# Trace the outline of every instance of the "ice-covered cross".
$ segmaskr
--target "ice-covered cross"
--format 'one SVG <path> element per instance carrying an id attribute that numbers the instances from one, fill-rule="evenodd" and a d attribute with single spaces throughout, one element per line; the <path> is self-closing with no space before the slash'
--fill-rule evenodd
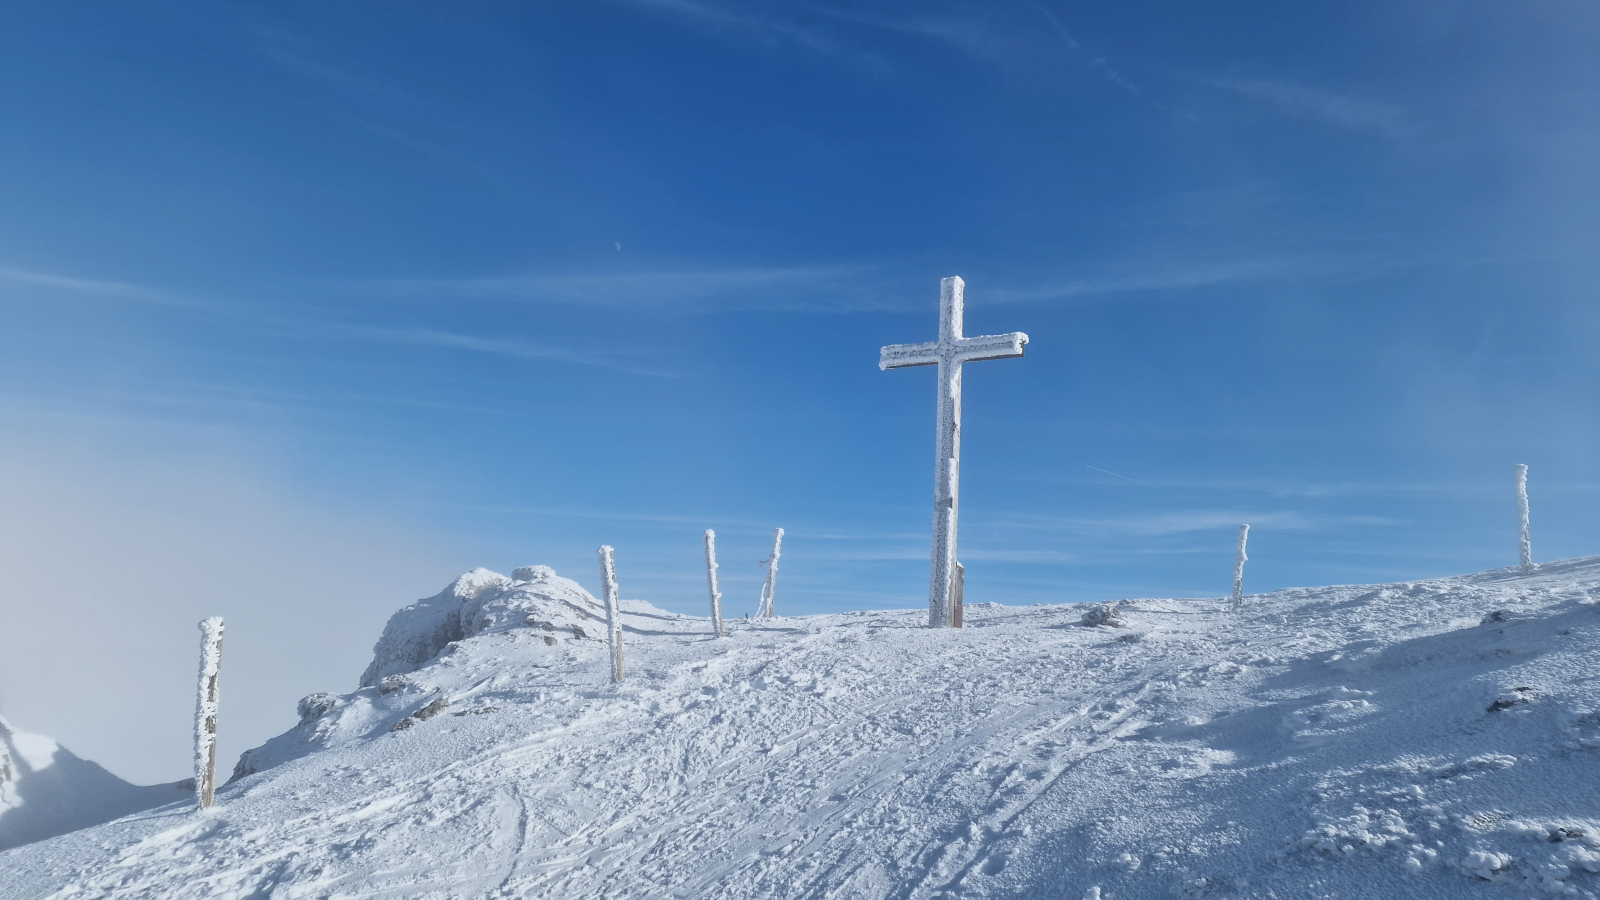
<path id="1" fill-rule="evenodd" d="M 963 337 L 964 281 L 958 277 L 942 278 L 939 339 L 933 342 L 891 345 L 881 348 L 880 369 L 938 364 L 937 446 L 932 559 L 929 606 L 929 627 L 949 627 L 955 623 L 951 603 L 956 569 L 962 369 L 965 362 L 1023 356 L 1028 337 L 1024 332 L 974 337 Z"/>

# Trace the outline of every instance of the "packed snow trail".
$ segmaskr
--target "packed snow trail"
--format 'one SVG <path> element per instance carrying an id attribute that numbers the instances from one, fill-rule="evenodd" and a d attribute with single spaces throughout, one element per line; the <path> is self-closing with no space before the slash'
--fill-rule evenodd
<path id="1" fill-rule="evenodd" d="M 74 898 L 992 898 L 1271 898 L 1600 896 L 1600 558 L 1425 582 L 1293 590 L 1255 596 L 1238 612 L 1227 599 L 1120 603 L 1121 627 L 1081 625 L 1085 606 L 968 606 L 965 629 L 926 629 L 921 611 L 899 611 L 729 622 L 726 639 L 714 639 L 706 621 L 623 600 L 629 680 L 613 685 L 596 601 L 546 568 L 519 569 L 514 580 L 480 570 L 402 614 L 412 631 L 389 629 L 362 691 L 302 700 L 300 725 L 256 751 L 206 814 L 178 804 L 0 854 L 0 898 Z M 419 661 L 409 634 L 460 636 Z"/>

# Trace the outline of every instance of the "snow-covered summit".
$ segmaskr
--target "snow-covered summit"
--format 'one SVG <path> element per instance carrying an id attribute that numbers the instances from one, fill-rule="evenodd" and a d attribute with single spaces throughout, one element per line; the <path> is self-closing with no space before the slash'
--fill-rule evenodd
<path id="1" fill-rule="evenodd" d="M 560 577 L 548 566 L 531 566 L 515 569 L 511 579 L 480 567 L 463 574 L 435 596 L 420 600 L 393 614 L 374 649 L 374 657 L 359 681 L 362 688 L 377 685 L 384 677 L 414 671 L 454 642 L 515 627 L 536 626 L 547 632 L 553 640 L 600 637 L 592 621 L 605 615 L 600 603 L 573 580 Z"/>
<path id="2" fill-rule="evenodd" d="M 231 777 L 243 778 L 324 747 L 401 728 L 433 715 L 423 709 L 444 699 L 426 678 L 406 677 L 435 662 L 449 667 L 462 643 L 515 630 L 532 640 L 527 652 L 559 659 L 563 645 L 582 643 L 600 645 L 605 641 L 603 606 L 581 586 L 544 565 L 515 568 L 510 578 L 480 567 L 466 572 L 437 594 L 404 607 L 391 616 L 374 648 L 374 657 L 359 681 L 362 689 L 350 694 L 316 693 L 298 703 L 299 722 L 294 728 L 241 755 Z M 626 601 L 625 608 L 633 615 L 672 616 L 641 601 Z M 548 660 L 537 665 L 548 668 L 556 664 Z"/>
<path id="3" fill-rule="evenodd" d="M 730 622 L 726 639 L 713 638 L 709 621 L 624 603 L 628 680 L 612 685 L 605 643 L 544 630 L 554 574 L 451 591 L 426 601 L 454 611 L 461 634 L 430 657 L 354 692 L 307 697 L 291 754 L 224 787 L 206 815 L 180 805 L 0 853 L 0 881 L 14 898 L 472 897 L 922 898 L 1511 898 L 1533 894 L 1600 899 L 1600 558 L 1437 580 L 1294 590 L 1247 596 L 1238 612 L 1227 599 L 1122 601 L 1087 625 L 1083 606 L 968 606 L 964 630 L 924 629 L 921 609 Z"/>

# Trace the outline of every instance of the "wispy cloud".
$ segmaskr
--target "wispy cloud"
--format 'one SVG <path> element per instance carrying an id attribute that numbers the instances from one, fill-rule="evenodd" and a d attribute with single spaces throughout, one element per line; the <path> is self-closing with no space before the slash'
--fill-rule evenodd
<path id="1" fill-rule="evenodd" d="M 494 415 L 507 415 L 505 410 L 483 406 L 439 401 L 403 396 L 388 396 L 365 393 L 359 394 L 329 392 L 312 394 L 204 383 L 182 383 L 171 386 L 174 391 L 229 401 L 270 405 L 286 409 L 302 410 L 331 407 L 350 407 L 369 408 L 375 405 L 436 411 Z"/>
<path id="2" fill-rule="evenodd" d="M 984 527 L 1067 533 L 1085 535 L 1130 535 L 1157 537 L 1215 530 L 1235 529 L 1242 523 L 1280 530 L 1306 531 L 1338 526 L 1395 524 L 1394 520 L 1370 516 L 1319 516 L 1291 510 L 1198 509 L 1194 510 L 1173 510 L 1109 517 L 1015 517 L 983 523 Z"/>
<path id="3" fill-rule="evenodd" d="M 408 99 L 404 92 L 381 79 L 357 74 L 338 67 L 310 59 L 298 53 L 272 46 L 264 51 L 267 58 L 293 73 L 332 89 L 379 98 L 392 103 L 402 103 Z"/>
<path id="4" fill-rule="evenodd" d="M 1012 65 L 1022 56 L 1021 49 L 1040 46 L 1040 35 L 1033 23 L 1006 18 L 1007 9 L 990 4 L 876 4 L 860 2 L 840 4 L 794 0 L 756 4 L 716 2 L 712 0 L 619 0 L 629 5 L 670 14 L 693 24 L 764 41 L 785 40 L 814 51 L 846 55 L 879 63 L 879 55 L 861 49 L 849 34 L 849 29 L 896 33 L 941 44 L 970 59 L 993 65 Z M 1140 93 L 1136 85 L 1103 57 L 1093 54 L 1066 29 L 1058 16 L 1039 3 L 1027 4 L 1045 18 L 1061 43 L 1107 80 L 1131 92 Z"/>
<path id="5" fill-rule="evenodd" d="M 520 341 L 513 339 L 480 337 L 420 327 L 346 326 L 342 330 L 384 343 L 457 350 L 498 355 L 529 361 L 560 362 L 656 377 L 676 377 L 678 373 L 642 367 L 627 361 L 624 355 Z"/>
<path id="6" fill-rule="evenodd" d="M 57 274 L 0 265 L 0 279 L 14 283 L 55 289 L 104 298 L 195 309 L 217 309 L 217 304 L 193 296 L 173 291 L 130 283 Z"/>
<path id="7" fill-rule="evenodd" d="M 381 280 L 370 283 L 365 290 L 415 297 L 430 295 L 637 309 L 660 313 L 702 312 L 726 309 L 751 309 L 795 311 L 846 311 L 899 308 L 896 298 L 874 288 L 867 276 L 874 274 L 874 267 L 850 264 L 804 266 L 759 266 L 594 274 L 543 274 L 427 279 Z"/>
<path id="8" fill-rule="evenodd" d="M 859 4 L 843 8 L 808 3 L 804 8 L 812 15 L 851 25 L 916 37 L 942 44 L 970 58 L 989 63 L 1001 63 L 1013 59 L 1015 45 L 1027 37 L 1026 33 L 998 26 L 991 9 L 975 12 L 958 10 L 949 8 L 937 9 L 924 6 L 909 14 L 899 10 L 870 10 Z"/>
<path id="9" fill-rule="evenodd" d="M 493 354 L 533 362 L 557 362 L 656 377 L 675 377 L 681 373 L 637 364 L 638 354 L 599 351 L 499 337 L 483 337 L 424 327 L 404 327 L 332 321 L 324 314 L 310 314 L 263 301 L 216 301 L 181 292 L 124 282 L 93 279 L 0 266 L 0 280 L 51 288 L 94 300 L 126 301 L 167 306 L 201 312 L 232 321 L 253 332 L 297 340 L 353 340 Z"/>
<path id="10" fill-rule="evenodd" d="M 1417 123 L 1404 109 L 1391 103 L 1284 80 L 1212 77 L 1201 80 L 1207 85 L 1265 102 L 1287 114 L 1349 129 L 1376 133 L 1395 140 L 1410 138 L 1415 132 Z"/>
<path id="11" fill-rule="evenodd" d="M 1208 479 L 1147 477 L 1136 481 L 1130 479 L 1131 485 L 1083 476 L 1069 476 L 1050 480 L 1066 483 L 1080 484 L 1090 481 L 1114 485 L 1130 491 L 1140 488 L 1163 492 L 1181 492 L 1185 494 L 1221 494 L 1281 499 L 1302 499 L 1319 500 L 1352 498 L 1469 497 L 1504 493 L 1504 487 L 1498 481 L 1417 483 L 1411 482 L 1380 483 L 1376 482 L 1289 482 L 1279 479 Z M 1600 490 L 1600 485 L 1581 483 L 1561 484 L 1561 490 Z"/>
<path id="12" fill-rule="evenodd" d="M 998 287 L 975 293 L 973 299 L 981 302 L 1017 302 L 1142 292 L 1174 291 L 1237 283 L 1370 272 L 1391 268 L 1395 263 L 1372 255 L 1307 252 L 1196 262 L 1155 262 L 1142 270 L 1084 278 L 1046 279 L 1020 287 Z"/>
<path id="13" fill-rule="evenodd" d="M 825 313 L 906 310 L 913 294 L 889 264 L 836 264 L 706 267 L 606 273 L 547 273 L 369 280 L 352 284 L 305 288 L 301 294 L 352 295 L 428 302 L 475 300 L 536 304 L 543 303 L 640 311 L 660 315 L 700 314 L 740 310 Z M 44 286 L 88 297 L 160 304 L 250 320 L 283 336 L 340 337 L 491 353 L 529 360 L 557 361 L 662 375 L 612 355 L 496 337 L 480 337 L 439 330 L 340 323 L 258 300 L 227 301 L 126 282 L 99 280 L 0 266 L 0 280 Z M 970 303 L 1005 303 L 1185 290 L 1229 284 L 1377 272 L 1397 264 L 1374 255 L 1306 252 L 1195 262 L 1160 262 L 1093 277 L 1041 278 L 1030 283 L 986 284 L 968 294 Z"/>
<path id="14" fill-rule="evenodd" d="M 771 4 L 764 4 L 758 9 L 703 0 L 621 0 L 626 4 L 676 16 L 697 26 L 729 31 L 764 40 L 783 39 L 813 50 L 827 52 L 839 49 L 837 44 L 814 21 L 809 24 Z"/>
<path id="15" fill-rule="evenodd" d="M 1135 94 L 1140 93 L 1139 88 L 1129 79 L 1119 71 L 1109 65 L 1106 59 L 1089 53 L 1084 47 L 1066 28 L 1058 16 L 1039 3 L 1028 4 L 1041 14 L 1049 23 L 1068 49 L 1084 58 L 1090 66 L 1102 72 L 1107 80 Z"/>
<path id="16" fill-rule="evenodd" d="M 920 300 L 889 263 L 875 264 L 836 264 L 675 269 L 599 274 L 574 273 L 375 280 L 356 287 L 362 293 L 418 299 L 473 299 L 634 309 L 663 315 L 742 310 L 830 313 L 904 310 Z M 1216 260 L 1153 260 L 1147 265 L 1127 264 L 1122 271 L 1087 277 L 1045 277 L 1006 284 L 989 281 L 969 291 L 969 302 L 977 304 L 1018 302 L 1185 290 L 1222 285 L 1315 277 L 1366 276 L 1395 268 L 1402 262 L 1373 253 L 1310 251 L 1275 253 Z"/>
<path id="17" fill-rule="evenodd" d="M 719 534 L 736 533 L 770 538 L 773 526 L 771 520 L 742 518 L 713 511 L 696 514 L 663 514 L 621 510 L 578 509 L 554 507 L 533 507 L 516 505 L 438 504 L 441 508 L 486 513 L 529 515 L 548 517 L 588 519 L 676 527 L 687 524 L 703 528 L 709 525 L 715 528 Z M 921 532 L 909 533 L 886 530 L 844 530 L 828 525 L 816 525 L 791 521 L 786 524 L 786 542 L 804 541 L 873 542 L 927 542 L 928 534 Z M 919 551 L 924 559 L 929 554 L 925 545 Z"/>
<path id="18" fill-rule="evenodd" d="M 1143 484 L 1136 479 L 1100 468 L 1086 464 L 1085 467 L 1094 471 L 1113 476 L 1137 485 Z"/>

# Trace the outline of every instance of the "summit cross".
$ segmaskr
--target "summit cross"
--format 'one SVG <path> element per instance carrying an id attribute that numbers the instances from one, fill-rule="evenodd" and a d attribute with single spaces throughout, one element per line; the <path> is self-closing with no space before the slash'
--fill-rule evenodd
<path id="1" fill-rule="evenodd" d="M 880 369 L 933 365 L 938 365 L 937 444 L 932 559 L 929 605 L 929 627 L 953 627 L 957 621 L 951 603 L 958 565 L 956 560 L 959 477 L 962 367 L 965 362 L 1022 357 L 1029 337 L 1023 333 L 969 337 L 963 336 L 964 282 L 960 277 L 948 277 L 941 280 L 939 340 L 932 342 L 883 346 L 880 353 Z"/>

